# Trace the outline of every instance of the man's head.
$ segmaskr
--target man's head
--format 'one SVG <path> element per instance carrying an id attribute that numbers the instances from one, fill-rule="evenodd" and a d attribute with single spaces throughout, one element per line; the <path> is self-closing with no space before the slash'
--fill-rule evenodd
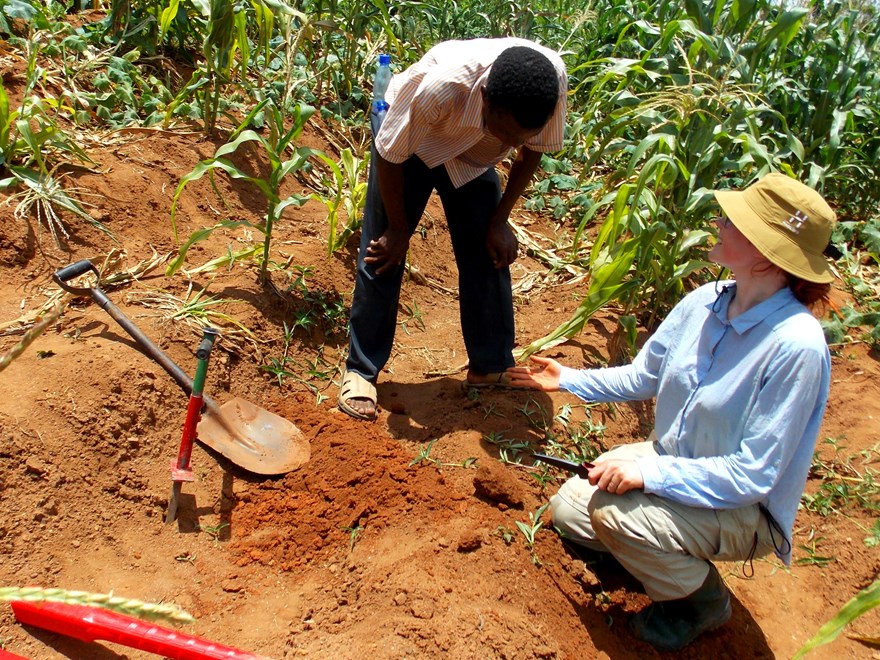
<path id="1" fill-rule="evenodd" d="M 493 63 L 486 84 L 483 88 L 484 114 L 487 130 L 510 146 L 520 146 L 524 141 L 540 132 L 552 115 L 559 99 L 559 79 L 556 69 L 547 57 L 533 48 L 521 46 L 505 49 Z"/>

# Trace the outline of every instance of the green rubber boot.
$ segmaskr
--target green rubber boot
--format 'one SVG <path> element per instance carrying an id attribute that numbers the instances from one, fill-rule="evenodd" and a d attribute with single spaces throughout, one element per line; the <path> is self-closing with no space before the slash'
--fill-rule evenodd
<path id="1" fill-rule="evenodd" d="M 672 651 L 680 649 L 690 643 L 702 633 L 719 627 L 728 621 L 732 614 L 729 592 L 715 567 L 710 564 L 709 574 L 699 589 L 685 598 L 674 600 L 654 603 L 631 619 L 629 625 L 631 632 L 640 639 L 663 651 Z"/>

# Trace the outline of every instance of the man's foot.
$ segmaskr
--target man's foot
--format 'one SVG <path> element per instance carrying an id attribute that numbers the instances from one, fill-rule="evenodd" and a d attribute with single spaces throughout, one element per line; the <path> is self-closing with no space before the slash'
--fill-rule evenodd
<path id="1" fill-rule="evenodd" d="M 628 626 L 635 636 L 662 651 L 674 651 L 680 649 L 693 641 L 701 634 L 719 627 L 728 621 L 732 614 L 729 592 L 715 567 L 710 564 L 709 574 L 701 587 L 689 596 L 681 599 L 654 603 L 631 619 Z"/>
<path id="2" fill-rule="evenodd" d="M 377 392 L 375 386 L 357 373 L 345 370 L 342 380 L 338 400 L 338 406 L 340 410 L 357 419 L 372 421 L 377 418 Z"/>
<path id="3" fill-rule="evenodd" d="M 466 379 L 462 385 L 463 389 L 475 388 L 480 389 L 492 388 L 503 389 L 520 389 L 513 387 L 510 383 L 510 378 L 505 371 L 482 374 L 469 370 Z"/>

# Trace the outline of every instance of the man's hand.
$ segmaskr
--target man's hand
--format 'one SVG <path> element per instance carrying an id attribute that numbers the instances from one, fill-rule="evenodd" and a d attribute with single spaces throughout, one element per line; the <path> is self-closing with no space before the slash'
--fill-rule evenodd
<path id="1" fill-rule="evenodd" d="M 554 359 L 531 356 L 531 360 L 538 367 L 511 367 L 506 370 L 511 386 L 530 388 L 545 391 L 557 391 L 560 385 L 561 365 Z"/>
<path id="2" fill-rule="evenodd" d="M 642 489 L 644 484 L 641 472 L 634 460 L 609 458 L 611 459 L 596 461 L 594 466 L 589 472 L 589 482 L 602 490 L 619 495 L 635 489 Z"/>
<path id="3" fill-rule="evenodd" d="M 542 154 L 523 146 L 519 150 L 511 168 L 505 188 L 498 206 L 490 222 L 486 243 L 487 250 L 495 268 L 507 267 L 514 262 L 517 256 L 518 244 L 516 237 L 508 223 L 511 211 L 531 180 L 540 162 Z"/>
<path id="4" fill-rule="evenodd" d="M 406 231 L 399 231 L 389 227 L 382 236 L 375 240 L 371 241 L 367 248 L 367 253 L 364 259 L 365 263 L 376 266 L 376 273 L 380 275 L 395 268 L 404 262 L 408 250 L 409 236 Z"/>
<path id="5" fill-rule="evenodd" d="M 497 223 L 493 221 L 490 225 L 487 233 L 486 244 L 487 250 L 495 268 L 501 268 L 506 267 L 513 263 L 517 257 L 518 247 L 518 242 L 512 230 L 506 221 Z"/>

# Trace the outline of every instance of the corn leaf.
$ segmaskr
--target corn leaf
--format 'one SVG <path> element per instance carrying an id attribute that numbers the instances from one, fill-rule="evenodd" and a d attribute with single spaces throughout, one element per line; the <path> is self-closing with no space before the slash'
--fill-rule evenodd
<path id="1" fill-rule="evenodd" d="M 799 649 L 792 659 L 797 660 L 815 648 L 833 641 L 848 624 L 868 611 L 880 605 L 880 579 L 877 579 L 868 587 L 860 592 L 843 606 L 837 615 L 820 628 L 816 635 Z"/>
<path id="2" fill-rule="evenodd" d="M 178 249 L 178 256 L 167 265 L 165 274 L 169 277 L 174 275 L 184 264 L 187 252 L 193 245 L 206 239 L 218 229 L 225 228 L 234 228 L 244 226 L 262 231 L 260 227 L 247 221 L 235 221 L 225 220 L 211 227 L 205 227 L 195 231 L 183 245 Z"/>

